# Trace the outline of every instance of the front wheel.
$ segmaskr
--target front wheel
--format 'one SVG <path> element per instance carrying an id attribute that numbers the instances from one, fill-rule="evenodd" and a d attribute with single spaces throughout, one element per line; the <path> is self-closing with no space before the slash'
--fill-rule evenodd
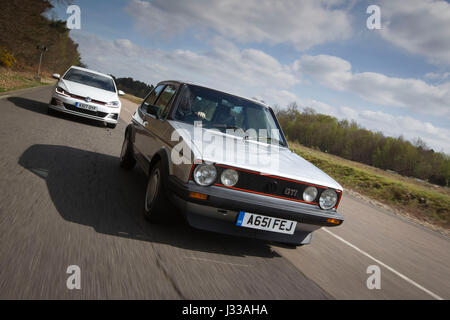
<path id="1" fill-rule="evenodd" d="M 161 163 L 159 162 L 153 166 L 149 177 L 145 194 L 144 205 L 144 215 L 145 219 L 151 223 L 158 223 L 163 221 L 164 213 L 168 208 L 168 202 L 164 191 L 162 179 L 162 174 Z"/>
<path id="2" fill-rule="evenodd" d="M 116 128 L 116 125 L 118 124 L 107 123 L 107 127 L 112 129 Z"/>
<path id="3" fill-rule="evenodd" d="M 120 167 L 127 170 L 130 170 L 135 167 L 136 161 L 133 155 L 132 144 L 129 133 L 128 132 L 125 136 L 122 147 L 120 157 Z"/>

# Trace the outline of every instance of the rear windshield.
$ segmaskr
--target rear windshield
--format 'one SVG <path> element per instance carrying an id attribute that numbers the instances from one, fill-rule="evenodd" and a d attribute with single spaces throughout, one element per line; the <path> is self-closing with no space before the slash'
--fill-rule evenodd
<path id="1" fill-rule="evenodd" d="M 64 79 L 66 80 L 75 82 L 90 86 L 112 92 L 117 92 L 113 82 L 111 78 L 100 75 L 82 70 L 72 68 L 65 74 Z"/>

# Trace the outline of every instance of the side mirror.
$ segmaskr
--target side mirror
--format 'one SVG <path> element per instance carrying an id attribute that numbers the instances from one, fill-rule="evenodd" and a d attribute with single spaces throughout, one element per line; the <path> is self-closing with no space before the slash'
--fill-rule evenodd
<path id="1" fill-rule="evenodd" d="M 161 108 L 157 106 L 148 104 L 150 105 L 148 105 L 146 106 L 146 110 L 148 114 L 154 115 L 157 119 L 160 119 L 160 114 Z"/>
<path id="2" fill-rule="evenodd" d="M 51 75 L 53 76 L 52 77 L 55 79 L 60 79 L 60 74 L 55 73 Z"/>
<path id="3" fill-rule="evenodd" d="M 125 95 L 125 92 L 121 90 L 118 90 L 118 95 L 121 96 Z"/>

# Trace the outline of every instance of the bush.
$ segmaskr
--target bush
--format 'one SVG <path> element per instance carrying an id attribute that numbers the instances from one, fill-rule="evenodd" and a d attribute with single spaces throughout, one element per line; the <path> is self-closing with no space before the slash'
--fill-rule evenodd
<path id="1" fill-rule="evenodd" d="M 3 67 L 11 68 L 17 61 L 13 55 L 6 49 L 4 48 L 0 48 L 0 65 L 5 66 Z"/>

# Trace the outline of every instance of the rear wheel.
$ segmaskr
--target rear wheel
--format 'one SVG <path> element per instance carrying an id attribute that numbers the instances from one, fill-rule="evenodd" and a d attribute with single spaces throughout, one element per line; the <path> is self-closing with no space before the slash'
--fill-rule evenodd
<path id="1" fill-rule="evenodd" d="M 123 169 L 130 170 L 135 167 L 136 161 L 133 155 L 132 144 L 130 137 L 129 131 L 128 131 L 125 136 L 123 143 L 121 152 L 120 157 L 120 165 Z"/>
<path id="2" fill-rule="evenodd" d="M 164 191 L 162 179 L 162 174 L 161 163 L 157 162 L 153 167 L 149 176 L 146 190 L 145 194 L 144 205 L 144 215 L 145 219 L 151 223 L 158 223 L 163 221 L 164 216 L 164 212 L 168 210 L 168 202 Z"/>

